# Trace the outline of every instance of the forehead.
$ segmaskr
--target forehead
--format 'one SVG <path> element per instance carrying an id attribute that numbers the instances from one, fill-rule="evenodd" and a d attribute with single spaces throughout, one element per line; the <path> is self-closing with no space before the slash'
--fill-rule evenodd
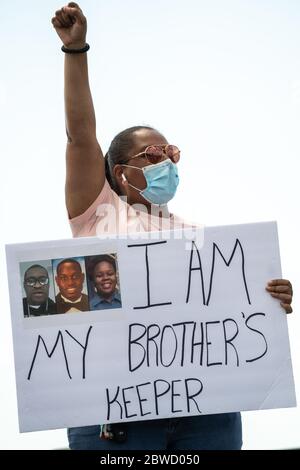
<path id="1" fill-rule="evenodd" d="M 62 274 L 68 272 L 80 272 L 81 274 L 81 268 L 76 264 L 78 263 L 67 262 L 60 265 L 58 272 L 60 274 Z"/>
<path id="2" fill-rule="evenodd" d="M 107 261 L 100 261 L 100 262 L 96 264 L 95 269 L 95 271 L 99 271 L 103 270 L 112 269 L 113 271 L 113 265 Z"/>
<path id="3" fill-rule="evenodd" d="M 141 129 L 139 130 L 134 132 L 133 135 L 134 150 L 138 152 L 143 151 L 147 146 L 152 145 L 163 145 L 168 143 L 164 136 L 163 136 L 159 133 L 157 131 L 146 129 Z"/>
<path id="4" fill-rule="evenodd" d="M 32 268 L 29 268 L 25 276 L 26 278 L 38 276 L 47 276 L 48 278 L 48 273 L 46 269 L 42 267 L 36 267 Z"/>

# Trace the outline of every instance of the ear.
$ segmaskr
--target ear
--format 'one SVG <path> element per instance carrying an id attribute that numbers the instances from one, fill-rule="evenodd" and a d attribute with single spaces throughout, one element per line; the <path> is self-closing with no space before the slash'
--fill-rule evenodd
<path id="1" fill-rule="evenodd" d="M 113 169 L 113 171 L 114 177 L 120 190 L 122 194 L 127 194 L 128 187 L 128 183 L 126 177 L 123 172 L 124 170 L 122 165 L 116 164 Z"/>

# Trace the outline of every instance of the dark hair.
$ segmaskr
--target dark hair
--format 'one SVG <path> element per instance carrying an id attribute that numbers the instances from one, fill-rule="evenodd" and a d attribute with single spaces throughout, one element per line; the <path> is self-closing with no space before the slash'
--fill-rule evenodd
<path id="1" fill-rule="evenodd" d="M 129 157 L 128 156 L 134 144 L 134 138 L 133 136 L 134 132 L 144 129 L 152 130 L 153 131 L 158 132 L 157 130 L 149 126 L 136 126 L 128 128 L 124 130 L 115 136 L 111 143 L 108 151 L 105 156 L 105 171 L 106 177 L 112 189 L 120 196 L 120 191 L 113 175 L 113 169 L 115 165 Z"/>
<path id="2" fill-rule="evenodd" d="M 94 256 L 88 259 L 87 266 L 87 272 L 90 280 L 93 281 L 94 275 L 94 270 L 97 264 L 101 263 L 102 262 L 108 262 L 113 267 L 115 274 L 117 270 L 116 266 L 116 262 L 115 258 L 111 255 L 107 254 L 103 254 L 103 255 Z"/>
<path id="3" fill-rule="evenodd" d="M 76 264 L 79 268 L 82 273 L 82 269 L 80 263 L 76 260 L 72 258 L 67 258 L 58 263 L 58 265 L 56 267 L 56 271 L 57 275 L 58 275 L 60 267 L 64 264 L 67 263 L 71 263 Z"/>
<path id="4" fill-rule="evenodd" d="M 24 273 L 24 281 L 29 270 L 36 268 L 40 268 L 46 271 L 48 277 L 49 279 L 49 275 L 47 269 L 45 267 L 38 264 L 35 264 L 26 269 L 26 271 Z"/>

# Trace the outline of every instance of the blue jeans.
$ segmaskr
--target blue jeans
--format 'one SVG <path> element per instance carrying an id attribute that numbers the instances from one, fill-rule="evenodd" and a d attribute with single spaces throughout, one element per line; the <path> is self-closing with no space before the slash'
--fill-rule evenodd
<path id="1" fill-rule="evenodd" d="M 240 450 L 242 445 L 242 430 L 240 413 L 226 413 L 224 414 L 206 415 L 187 417 L 157 420 L 133 422 L 126 423 L 127 437 L 126 441 L 122 443 L 113 441 L 100 439 L 100 426 L 89 426 L 72 428 L 68 429 L 68 437 L 70 449 L 75 450 L 162 450 L 170 451 L 173 450 Z"/>

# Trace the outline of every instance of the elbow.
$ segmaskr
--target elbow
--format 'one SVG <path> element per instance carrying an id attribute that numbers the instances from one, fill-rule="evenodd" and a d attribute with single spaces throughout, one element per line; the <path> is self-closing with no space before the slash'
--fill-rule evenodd
<path id="1" fill-rule="evenodd" d="M 96 137 L 96 133 L 95 131 L 90 129 L 70 130 L 70 128 L 66 127 L 67 143 L 70 144 L 75 145 L 82 146 L 91 145 L 89 144 L 94 143 L 97 141 Z"/>
<path id="2" fill-rule="evenodd" d="M 66 128 L 67 142 L 69 144 L 70 144 L 74 141 L 73 140 L 69 132 L 67 126 Z"/>

